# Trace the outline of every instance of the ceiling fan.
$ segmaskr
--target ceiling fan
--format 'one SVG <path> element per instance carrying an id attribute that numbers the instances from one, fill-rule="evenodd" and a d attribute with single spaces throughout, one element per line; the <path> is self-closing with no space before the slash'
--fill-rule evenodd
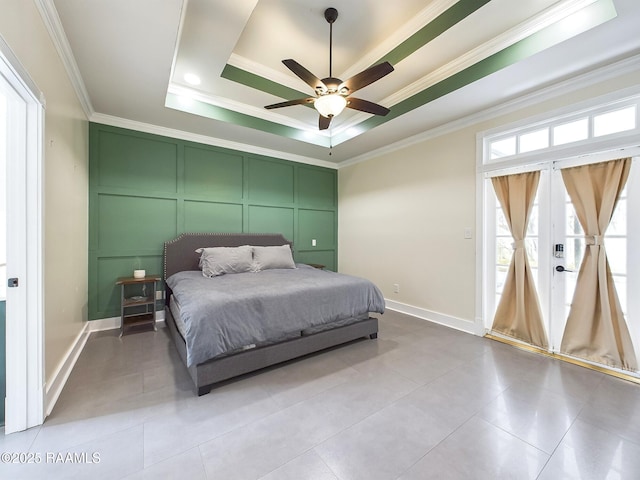
<path id="1" fill-rule="evenodd" d="M 282 61 L 285 66 L 314 89 L 316 96 L 292 100 L 265 106 L 266 110 L 296 105 L 312 103 L 319 113 L 319 129 L 324 130 L 328 128 L 333 117 L 341 113 L 345 107 L 381 116 L 387 115 L 391 111 L 387 108 L 372 102 L 349 96 L 354 92 L 380 79 L 393 71 L 393 67 L 388 61 L 373 66 L 355 75 L 344 82 L 332 76 L 332 26 L 338 16 L 338 11 L 334 8 L 327 8 L 323 14 L 330 27 L 329 62 L 329 76 L 321 80 L 293 59 L 287 59 Z"/>

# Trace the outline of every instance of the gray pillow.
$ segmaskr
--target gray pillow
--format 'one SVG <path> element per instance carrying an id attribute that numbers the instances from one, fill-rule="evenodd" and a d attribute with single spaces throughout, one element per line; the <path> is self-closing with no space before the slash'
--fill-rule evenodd
<path id="1" fill-rule="evenodd" d="M 252 271 L 253 256 L 252 252 L 253 248 L 248 245 L 236 247 L 213 247 L 199 248 L 195 251 L 201 254 L 199 265 L 205 277 L 212 277 L 230 273 L 240 273 Z"/>
<path id="2" fill-rule="evenodd" d="M 292 269 L 296 268 L 292 255 L 291 249 L 289 245 L 283 245 L 281 246 L 265 246 L 267 247 L 257 246 L 253 246 L 253 271 L 259 271 L 269 269 Z"/>

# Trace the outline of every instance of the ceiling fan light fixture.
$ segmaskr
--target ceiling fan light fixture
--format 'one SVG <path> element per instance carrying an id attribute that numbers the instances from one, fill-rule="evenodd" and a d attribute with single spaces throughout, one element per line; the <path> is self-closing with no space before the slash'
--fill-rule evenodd
<path id="1" fill-rule="evenodd" d="M 314 101 L 314 106 L 319 113 L 321 115 L 327 118 L 335 117 L 343 111 L 347 104 L 347 100 L 339 94 L 334 93 L 332 94 L 326 94 L 319 97 Z"/>

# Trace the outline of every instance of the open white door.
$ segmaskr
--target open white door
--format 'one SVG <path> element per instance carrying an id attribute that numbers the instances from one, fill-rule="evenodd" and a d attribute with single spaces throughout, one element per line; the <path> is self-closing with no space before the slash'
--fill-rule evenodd
<path id="1" fill-rule="evenodd" d="M 4 96 L 6 108 L 5 136 L 6 186 L 3 190 L 6 195 L 7 214 L 6 223 L 6 241 L 7 261 L 6 278 L 0 279 L 7 284 L 6 371 L 5 434 L 26 429 L 43 423 L 43 385 L 44 381 L 43 356 L 43 313 L 42 194 L 42 161 L 43 105 L 40 93 L 5 43 L 0 39 L 0 95 Z"/>

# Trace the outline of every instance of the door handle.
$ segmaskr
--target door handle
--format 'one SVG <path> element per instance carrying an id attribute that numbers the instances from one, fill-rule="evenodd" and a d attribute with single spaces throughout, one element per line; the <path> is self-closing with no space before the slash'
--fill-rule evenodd
<path id="1" fill-rule="evenodd" d="M 574 271 L 566 269 L 565 268 L 564 266 L 560 265 L 559 265 L 555 267 L 555 270 L 558 272 L 574 272 Z"/>

